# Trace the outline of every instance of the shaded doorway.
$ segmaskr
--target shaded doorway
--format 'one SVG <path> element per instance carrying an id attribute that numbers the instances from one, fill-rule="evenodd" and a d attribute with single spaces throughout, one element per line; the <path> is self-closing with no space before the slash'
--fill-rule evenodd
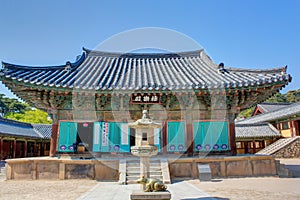
<path id="1" fill-rule="evenodd" d="M 93 149 L 93 123 L 91 122 L 85 122 L 83 123 L 78 123 L 78 127 L 77 142 L 78 145 L 82 145 L 81 144 L 85 146 L 85 151 L 92 151 Z"/>
<path id="2" fill-rule="evenodd" d="M 135 129 L 131 128 L 130 129 L 130 147 L 135 146 Z"/>

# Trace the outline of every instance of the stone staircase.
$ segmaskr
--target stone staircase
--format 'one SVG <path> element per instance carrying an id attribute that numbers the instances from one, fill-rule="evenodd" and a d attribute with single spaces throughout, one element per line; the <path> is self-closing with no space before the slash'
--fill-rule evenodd
<path id="1" fill-rule="evenodd" d="M 279 170 L 278 173 L 279 177 L 287 177 L 300 178 L 300 160 L 299 158 L 297 159 L 277 159 L 276 161 L 276 166 L 278 166 L 277 164 L 280 163 L 280 167 L 281 169 L 284 168 L 284 170 Z"/>
<path id="2" fill-rule="evenodd" d="M 292 171 L 287 168 L 285 164 L 280 162 L 280 160 L 276 160 L 276 165 L 277 173 L 280 178 L 290 178 L 294 177 L 294 175 Z"/>
<path id="3" fill-rule="evenodd" d="M 120 160 L 119 171 L 120 174 L 119 179 L 119 183 L 122 184 L 134 184 L 137 182 L 134 182 L 140 178 L 140 161 L 135 159 L 133 160 L 128 160 L 122 159 L 124 160 Z M 150 178 L 155 178 L 165 183 L 171 183 L 170 178 L 168 164 L 167 160 L 152 160 L 151 158 L 150 163 Z"/>
<path id="4" fill-rule="evenodd" d="M 281 149 L 285 147 L 295 141 L 300 138 L 300 136 L 296 136 L 298 137 L 284 138 L 280 139 L 277 141 L 273 143 L 256 153 L 256 154 L 263 155 L 271 155 L 275 153 Z"/>

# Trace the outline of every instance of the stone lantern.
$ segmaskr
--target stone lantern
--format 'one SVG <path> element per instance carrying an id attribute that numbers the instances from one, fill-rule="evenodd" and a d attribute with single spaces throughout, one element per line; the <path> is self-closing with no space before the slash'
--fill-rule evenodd
<path id="1" fill-rule="evenodd" d="M 143 117 L 135 122 L 129 124 L 129 127 L 135 129 L 135 144 L 136 146 L 131 147 L 131 153 L 136 156 L 140 157 L 140 173 L 141 177 L 149 178 L 150 176 L 150 157 L 158 154 L 158 150 L 156 146 L 154 146 L 154 129 L 157 128 L 161 128 L 161 123 L 158 123 L 151 120 L 148 114 L 148 110 L 143 110 Z"/>

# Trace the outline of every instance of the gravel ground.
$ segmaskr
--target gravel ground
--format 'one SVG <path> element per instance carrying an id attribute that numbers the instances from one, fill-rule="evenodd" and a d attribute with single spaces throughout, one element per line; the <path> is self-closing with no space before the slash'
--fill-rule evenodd
<path id="1" fill-rule="evenodd" d="M 16 180 L 12 180 L 8 181 L 0 181 L 0 199 L 3 200 L 33 200 L 41 200 L 39 199 L 47 200 L 51 200 L 56 199 L 58 200 L 63 199 L 74 200 L 94 187 L 97 183 L 97 181 L 91 180 L 66 180 L 54 181 L 36 180 L 32 181 Z"/>
<path id="2" fill-rule="evenodd" d="M 214 180 L 211 182 L 201 182 L 198 180 L 193 180 L 187 181 L 197 187 L 202 191 L 207 193 L 213 197 L 217 197 L 221 199 L 240 200 L 251 200 L 255 199 L 268 200 L 291 200 L 300 199 L 300 192 L 299 188 L 300 184 L 300 178 L 287 178 L 267 177 L 262 178 L 238 178 Z"/>

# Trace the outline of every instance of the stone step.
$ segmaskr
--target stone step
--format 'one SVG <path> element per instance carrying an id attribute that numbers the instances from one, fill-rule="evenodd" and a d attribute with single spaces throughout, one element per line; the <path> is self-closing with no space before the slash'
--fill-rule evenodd
<path id="1" fill-rule="evenodd" d="M 140 163 L 127 163 L 127 166 L 132 167 L 139 167 L 140 165 Z M 153 166 L 151 167 L 156 166 L 157 167 L 161 165 L 161 163 L 150 163 L 150 166 Z"/>
<path id="2" fill-rule="evenodd" d="M 135 170 L 140 170 L 140 166 L 127 166 L 126 169 L 132 171 L 130 170 L 137 171 Z M 155 171 L 160 171 L 161 169 L 161 167 L 159 166 L 150 166 L 150 170 Z"/>
<path id="3" fill-rule="evenodd" d="M 127 171 L 126 175 L 128 176 L 137 175 L 137 176 L 140 175 L 140 171 Z M 158 176 L 162 176 L 162 172 L 160 171 L 150 171 L 150 177 L 151 175 Z"/>

